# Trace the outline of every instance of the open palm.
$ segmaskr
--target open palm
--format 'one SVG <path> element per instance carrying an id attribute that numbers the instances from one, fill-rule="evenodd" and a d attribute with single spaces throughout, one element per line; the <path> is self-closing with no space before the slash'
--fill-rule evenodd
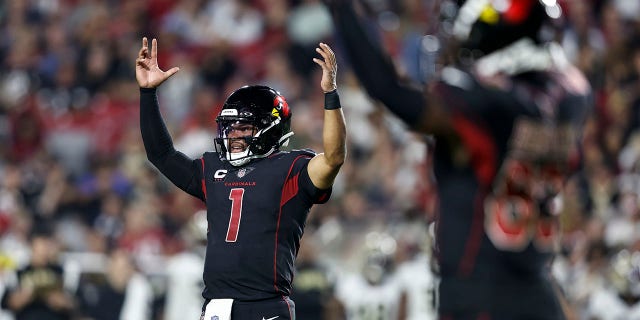
<path id="1" fill-rule="evenodd" d="M 138 57 L 136 60 L 136 80 L 141 88 L 156 88 L 180 69 L 178 67 L 174 67 L 166 71 L 163 71 L 159 68 L 157 60 L 157 52 L 158 50 L 157 41 L 154 37 L 151 44 L 151 51 L 148 47 L 148 41 L 146 37 L 143 37 L 142 42 L 142 46 L 139 52 Z"/>
<path id="2" fill-rule="evenodd" d="M 321 55 L 323 59 L 313 58 L 313 61 L 317 64 L 322 67 L 321 89 L 325 92 L 329 92 L 337 89 L 336 77 L 337 73 L 337 63 L 334 52 L 328 45 L 324 43 L 320 43 L 318 48 L 315 50 Z"/>

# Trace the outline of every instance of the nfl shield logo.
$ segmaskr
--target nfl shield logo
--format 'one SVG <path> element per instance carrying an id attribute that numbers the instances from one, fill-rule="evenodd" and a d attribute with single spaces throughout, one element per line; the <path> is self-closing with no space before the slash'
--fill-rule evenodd
<path id="1" fill-rule="evenodd" d="M 215 316 L 212 316 L 211 320 L 219 320 L 219 317 L 214 315 Z"/>
<path id="2" fill-rule="evenodd" d="M 238 170 L 237 175 L 240 179 L 241 178 L 245 176 L 247 172 L 246 168 L 240 168 L 242 169 Z"/>

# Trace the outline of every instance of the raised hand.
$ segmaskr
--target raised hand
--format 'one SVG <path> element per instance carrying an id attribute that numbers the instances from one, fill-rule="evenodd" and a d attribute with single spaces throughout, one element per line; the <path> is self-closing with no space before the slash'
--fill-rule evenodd
<path id="1" fill-rule="evenodd" d="M 337 84 L 336 80 L 337 72 L 337 63 L 334 52 L 332 50 L 328 45 L 324 43 L 320 43 L 318 48 L 316 50 L 323 58 L 322 60 L 317 58 L 313 58 L 313 61 L 317 64 L 322 67 L 322 72 L 321 87 L 324 92 L 329 92 L 337 89 Z"/>
<path id="2" fill-rule="evenodd" d="M 149 51 L 147 38 L 143 36 L 142 45 L 136 60 L 136 79 L 140 88 L 153 88 L 157 87 L 174 74 L 179 71 L 179 67 L 174 67 L 166 71 L 163 71 L 159 68 L 157 60 L 157 41 L 154 37 L 151 44 L 151 50 Z"/>

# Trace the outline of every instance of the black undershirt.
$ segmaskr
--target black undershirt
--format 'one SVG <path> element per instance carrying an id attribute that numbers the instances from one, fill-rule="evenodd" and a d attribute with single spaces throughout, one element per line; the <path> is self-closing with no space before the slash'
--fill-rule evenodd
<path id="1" fill-rule="evenodd" d="M 140 88 L 140 127 L 143 141 L 147 156 L 150 162 L 163 174 L 178 187 L 188 193 L 203 200 L 204 196 L 201 188 L 199 184 L 201 177 L 197 174 L 202 172 L 199 161 L 191 159 L 175 149 L 170 135 L 163 120 L 159 109 L 159 105 L 155 88 Z"/>

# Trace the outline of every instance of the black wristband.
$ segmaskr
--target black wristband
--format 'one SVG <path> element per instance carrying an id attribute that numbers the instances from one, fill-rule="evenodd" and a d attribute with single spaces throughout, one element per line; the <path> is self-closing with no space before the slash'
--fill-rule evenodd
<path id="1" fill-rule="evenodd" d="M 325 93 L 324 109 L 327 110 L 333 110 L 341 108 L 340 99 L 337 90 L 338 89 Z"/>
<path id="2" fill-rule="evenodd" d="M 156 93 L 157 89 L 157 88 L 153 87 L 155 88 L 146 88 L 140 87 L 140 93 Z"/>

